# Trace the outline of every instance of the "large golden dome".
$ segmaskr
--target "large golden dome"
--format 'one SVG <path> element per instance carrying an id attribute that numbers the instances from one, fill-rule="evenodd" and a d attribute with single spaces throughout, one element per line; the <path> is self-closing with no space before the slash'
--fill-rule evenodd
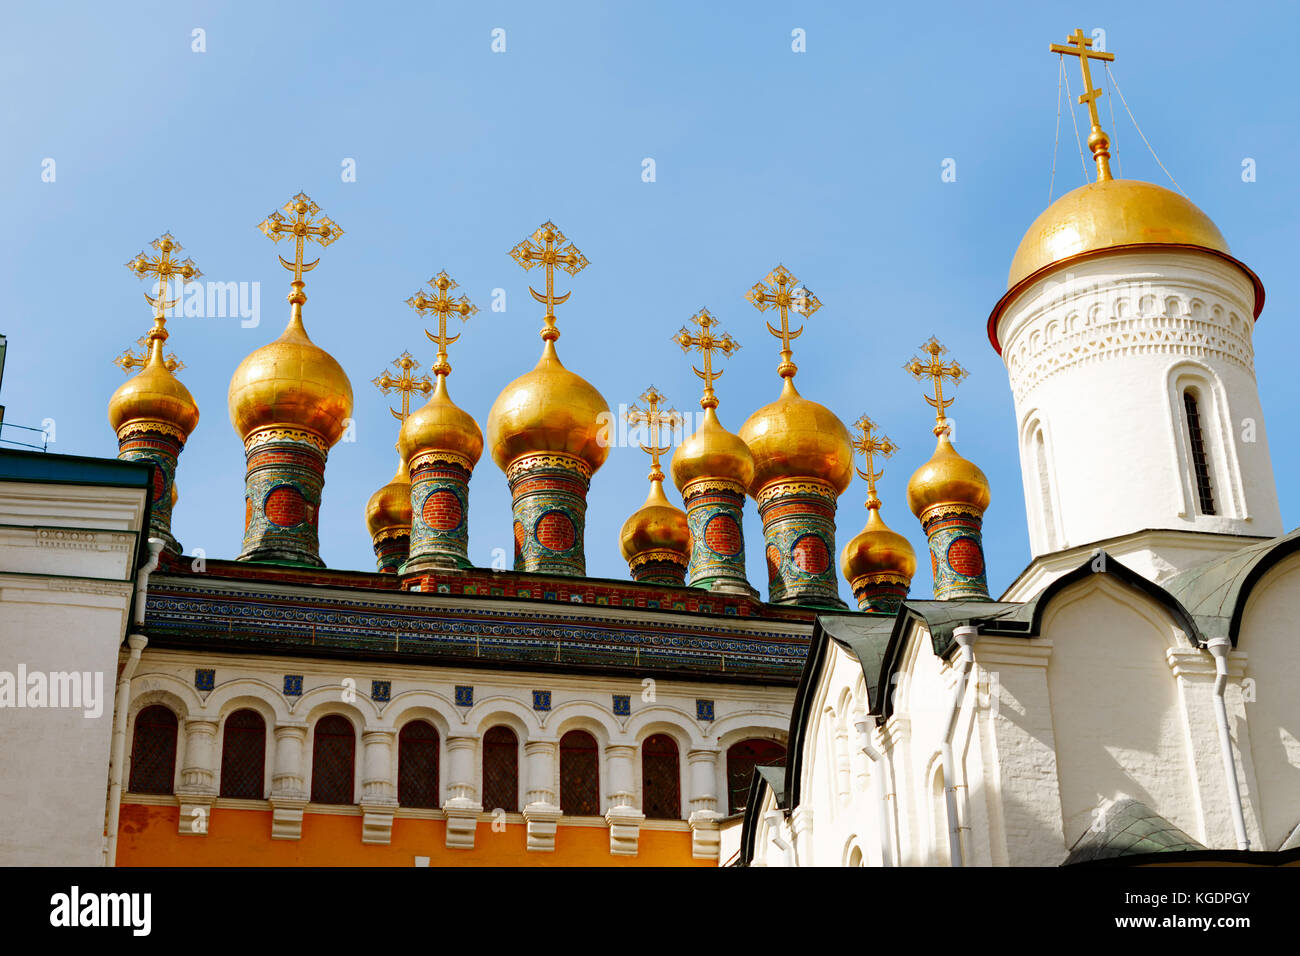
<path id="1" fill-rule="evenodd" d="M 608 403 L 591 384 L 562 365 L 552 341 L 546 340 L 542 355 L 534 369 L 510 383 L 499 395 L 490 411 L 487 424 L 488 441 L 494 461 L 504 470 L 520 455 L 539 452 L 564 453 L 584 460 L 594 473 L 604 462 L 608 454 L 607 430 L 611 421 Z"/>
<path id="2" fill-rule="evenodd" d="M 786 377 L 779 399 L 755 411 L 740 429 L 740 436 L 753 454 L 755 471 L 750 490 L 753 495 L 771 481 L 780 478 L 817 478 L 831 484 L 839 494 L 848 488 L 852 477 L 853 452 L 849 432 L 843 423 L 827 408 L 798 394 L 791 377 Z"/>
<path id="3" fill-rule="evenodd" d="M 342 436 L 353 407 L 353 395 L 350 381 L 337 361 L 311 341 L 302 325 L 300 304 L 294 304 L 290 321 L 279 338 L 249 354 L 234 372 L 228 392 L 230 421 L 242 438 L 265 426 L 295 426 L 319 434 L 330 447 Z"/>
<path id="4" fill-rule="evenodd" d="M 403 531 L 409 533 L 412 523 L 412 510 L 410 498 L 410 479 L 405 459 L 403 459 L 392 479 L 373 494 L 368 501 L 365 514 L 367 527 L 372 539 L 384 532 Z"/>
<path id="5" fill-rule="evenodd" d="M 870 507 L 868 520 L 863 530 L 847 543 L 841 553 L 840 564 L 844 577 L 851 585 L 865 575 L 891 573 L 910 580 L 916 571 L 916 558 L 914 550 L 906 538 L 890 529 L 879 515 L 878 507 Z"/>
<path id="6" fill-rule="evenodd" d="M 648 558 L 653 555 L 676 558 L 684 565 L 688 562 L 691 549 L 691 537 L 685 513 L 670 503 L 664 493 L 661 480 L 651 480 L 649 493 L 643 505 L 626 520 L 620 532 L 620 546 L 624 559 L 630 562 L 641 556 Z"/>
<path id="7" fill-rule="evenodd" d="M 150 355 L 141 371 L 129 378 L 115 392 L 108 403 L 108 418 L 115 432 L 132 422 L 160 422 L 173 426 L 187 438 L 199 421 L 199 410 L 188 389 L 167 368 L 161 354 L 161 340 L 150 344 Z"/>
<path id="8" fill-rule="evenodd" d="M 1044 267 L 1088 253 L 1131 246 L 1167 245 L 1196 247 L 1227 255 L 1230 251 L 1226 241 L 1211 219 L 1189 200 L 1175 192 L 1147 182 L 1112 179 L 1089 183 L 1062 196 L 1044 211 L 1027 230 L 1012 261 L 1008 278 L 1008 289 Z"/>
<path id="9" fill-rule="evenodd" d="M 935 451 L 931 458 L 911 476 L 907 489 L 908 506 L 919 519 L 932 507 L 939 504 L 956 504 L 976 509 L 982 513 L 987 507 L 991 499 L 989 482 L 983 472 L 974 464 L 957 453 L 945 432 L 939 435 Z"/>
<path id="10" fill-rule="evenodd" d="M 754 460 L 750 449 L 742 439 L 721 426 L 713 407 L 705 408 L 703 421 L 698 429 L 678 446 L 673 455 L 670 466 L 673 479 L 679 490 L 698 478 L 710 478 L 734 481 L 747 491 L 754 479 Z"/>
<path id="11" fill-rule="evenodd" d="M 1025 234 L 1012 261 L 1008 277 L 1008 291 L 995 306 L 988 320 L 988 337 L 996 350 L 1002 351 L 997 336 L 997 324 L 1004 310 L 1036 276 L 1051 268 L 1109 252 L 1131 250 L 1186 249 L 1199 250 L 1224 259 L 1240 269 L 1254 288 L 1254 315 L 1257 319 L 1263 307 L 1265 294 L 1262 282 L 1254 272 L 1230 254 L 1228 244 L 1212 220 L 1188 199 L 1163 187 L 1140 181 L 1103 178 L 1073 190 L 1058 199 L 1037 218 Z"/>
<path id="12" fill-rule="evenodd" d="M 412 461 L 417 454 L 430 450 L 449 452 L 465 460 L 471 471 L 481 456 L 484 445 L 482 432 L 472 416 L 454 404 L 448 394 L 445 375 L 439 374 L 433 393 L 426 404 L 408 416 L 399 433 L 399 450 L 405 461 Z"/>

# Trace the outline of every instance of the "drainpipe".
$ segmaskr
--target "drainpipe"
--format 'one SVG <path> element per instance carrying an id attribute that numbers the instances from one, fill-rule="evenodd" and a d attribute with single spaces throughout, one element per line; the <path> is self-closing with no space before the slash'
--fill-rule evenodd
<path id="1" fill-rule="evenodd" d="M 138 631 L 127 636 L 129 655 L 119 676 L 115 698 L 106 830 L 105 866 L 115 866 L 126 743 L 126 727 L 129 708 L 131 680 L 140 660 L 141 654 L 148 642 L 146 637 Z M 159 538 L 149 538 L 150 559 L 137 572 L 133 627 L 139 628 L 144 622 L 148 581 L 151 572 L 156 569 L 164 542 Z"/>
<path id="2" fill-rule="evenodd" d="M 772 810 L 764 818 L 769 827 L 771 841 L 783 852 L 788 866 L 797 867 L 797 853 L 792 839 L 788 843 L 782 835 L 785 823 L 784 814 L 778 810 Z"/>
<path id="3" fill-rule="evenodd" d="M 960 707 L 969 675 L 974 663 L 973 645 L 979 633 L 976 627 L 967 625 L 954 628 L 954 637 L 959 644 L 958 677 L 950 699 L 948 716 L 940 753 L 944 778 L 946 810 L 948 823 L 950 863 L 953 867 L 963 866 L 956 789 L 956 774 L 952 743 Z"/>
<path id="4" fill-rule="evenodd" d="M 892 832 L 889 807 L 889 802 L 893 795 L 892 766 L 872 743 L 867 719 L 863 718 L 856 721 L 854 726 L 858 736 L 859 749 L 873 764 L 873 774 L 880 773 L 878 791 L 880 843 L 882 866 L 892 866 L 891 838 Z"/>
<path id="5" fill-rule="evenodd" d="M 1250 850 L 1250 843 L 1246 830 L 1239 783 L 1236 771 L 1235 760 L 1226 707 L 1225 692 L 1228 679 L 1228 655 L 1232 647 L 1228 638 L 1220 637 L 1209 640 L 1206 648 L 1215 657 L 1216 675 L 1213 694 L 1222 755 L 1238 849 Z"/>

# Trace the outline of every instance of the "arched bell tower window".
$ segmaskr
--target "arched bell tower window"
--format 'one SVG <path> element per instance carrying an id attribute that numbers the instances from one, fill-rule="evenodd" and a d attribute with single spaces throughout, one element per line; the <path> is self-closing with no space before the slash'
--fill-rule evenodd
<path id="1" fill-rule="evenodd" d="M 1216 515 L 1212 485 L 1205 445 L 1202 422 L 1197 395 L 1191 388 L 1183 391 L 1183 399 L 1186 416 L 1193 474 L 1200 513 L 1206 515 Z"/>

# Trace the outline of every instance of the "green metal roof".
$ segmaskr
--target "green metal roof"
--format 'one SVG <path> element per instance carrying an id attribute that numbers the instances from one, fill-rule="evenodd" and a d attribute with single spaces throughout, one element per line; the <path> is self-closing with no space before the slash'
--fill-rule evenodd
<path id="1" fill-rule="evenodd" d="M 1203 850 L 1207 848 L 1135 798 L 1124 798 L 1105 808 L 1100 825 L 1089 828 L 1072 849 L 1062 865 L 1068 865 L 1118 857 L 1157 853 Z"/>
<path id="2" fill-rule="evenodd" d="M 1226 637 L 1235 645 L 1245 599 L 1258 579 L 1280 560 L 1300 549 L 1300 528 L 1288 534 L 1251 545 L 1217 560 L 1182 572 L 1166 582 L 1166 589 L 1194 616 L 1205 638 Z"/>

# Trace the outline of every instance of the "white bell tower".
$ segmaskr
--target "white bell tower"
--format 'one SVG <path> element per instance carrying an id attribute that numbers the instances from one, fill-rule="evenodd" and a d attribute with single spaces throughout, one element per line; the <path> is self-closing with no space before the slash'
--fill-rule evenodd
<path id="1" fill-rule="evenodd" d="M 1109 141 L 1100 127 L 1087 63 L 1095 55 L 1079 31 L 1074 46 L 1052 49 L 1080 56 L 1093 126 L 1088 140 L 1097 168 L 1097 180 L 1059 198 L 1029 228 L 1012 262 L 1007 291 L 989 317 L 989 338 L 1005 362 L 1014 395 L 1022 474 L 1034 564 L 1007 594 L 1023 600 L 1055 577 L 1082 564 L 1080 552 L 1100 547 L 1156 582 L 1260 539 L 1282 534 L 1281 517 L 1254 369 L 1254 328 L 1265 294 L 1256 274 L 1230 254 L 1226 241 L 1209 217 L 1179 194 L 1145 182 L 1112 179 L 1109 168 Z"/>

